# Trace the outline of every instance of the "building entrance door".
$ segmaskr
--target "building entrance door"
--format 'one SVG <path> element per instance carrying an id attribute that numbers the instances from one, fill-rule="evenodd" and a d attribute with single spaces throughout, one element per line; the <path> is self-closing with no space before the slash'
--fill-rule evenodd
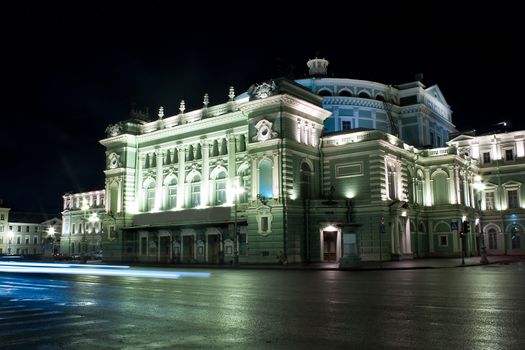
<path id="1" fill-rule="evenodd" d="M 170 260 L 170 237 L 168 236 L 161 236 L 160 239 L 160 260 L 162 261 L 166 261 L 166 262 Z"/>
<path id="2" fill-rule="evenodd" d="M 184 262 L 192 262 L 194 259 L 194 237 L 192 236 L 183 236 L 183 247 L 182 258 Z"/>
<path id="3" fill-rule="evenodd" d="M 323 231 L 323 260 L 326 261 L 336 261 L 337 259 L 336 244 L 337 246 L 337 231 Z"/>
<path id="4" fill-rule="evenodd" d="M 208 252 L 207 261 L 214 264 L 219 264 L 220 252 L 220 236 L 218 235 L 208 235 Z"/>

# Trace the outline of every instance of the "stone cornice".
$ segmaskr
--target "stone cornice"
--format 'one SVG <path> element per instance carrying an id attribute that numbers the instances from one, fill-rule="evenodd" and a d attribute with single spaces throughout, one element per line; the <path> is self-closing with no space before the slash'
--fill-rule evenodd
<path id="1" fill-rule="evenodd" d="M 179 125 L 169 128 L 162 129 L 152 132 L 146 134 L 138 135 L 136 140 L 140 143 L 151 141 L 173 136 L 180 135 L 194 131 L 197 129 L 203 129 L 221 125 L 230 124 L 247 120 L 246 117 L 239 111 L 215 117 L 211 117 L 190 123 Z"/>

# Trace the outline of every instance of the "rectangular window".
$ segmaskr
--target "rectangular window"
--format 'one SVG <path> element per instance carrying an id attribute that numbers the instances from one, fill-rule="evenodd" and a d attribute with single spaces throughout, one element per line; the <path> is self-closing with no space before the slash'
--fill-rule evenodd
<path id="1" fill-rule="evenodd" d="M 18 226 L 17 228 L 17 232 L 21 232 L 21 226 Z"/>
<path id="2" fill-rule="evenodd" d="M 518 190 L 509 190 L 508 192 L 507 190 L 508 202 L 508 208 L 511 209 L 519 208 Z"/>
<path id="3" fill-rule="evenodd" d="M 222 181 L 216 183 L 216 204 L 219 205 L 224 204 L 226 201 L 226 182 Z"/>
<path id="4" fill-rule="evenodd" d="M 0 220 L 5 220 L 5 215 L 4 214 L 0 214 Z"/>
<path id="5" fill-rule="evenodd" d="M 30 238 L 27 236 L 25 239 L 25 244 L 28 245 L 30 244 Z"/>
<path id="6" fill-rule="evenodd" d="M 26 232 L 29 232 L 30 228 L 29 226 L 26 226 Z"/>
<path id="7" fill-rule="evenodd" d="M 495 192 L 486 192 L 485 195 L 485 209 L 488 210 L 495 210 Z"/>
<path id="8" fill-rule="evenodd" d="M 513 149 L 506 149 L 505 152 L 505 157 L 506 161 L 512 161 L 514 157 L 513 156 Z"/>
<path id="9" fill-rule="evenodd" d="M 341 123 L 341 130 L 350 130 L 351 128 L 351 121 L 349 120 L 342 120 Z"/>
<path id="10" fill-rule="evenodd" d="M 263 232 L 267 232 L 268 230 L 268 217 L 261 217 L 261 231 Z"/>
<path id="11" fill-rule="evenodd" d="M 0 232 L 3 232 L 4 230 L 4 226 L 2 225 L 0 225 Z"/>
<path id="12" fill-rule="evenodd" d="M 17 236 L 16 243 L 19 244 L 21 243 L 21 237 L 19 236 Z"/>
<path id="13" fill-rule="evenodd" d="M 437 145 L 439 148 L 442 144 L 441 143 L 441 137 L 439 136 L 437 136 Z"/>
<path id="14" fill-rule="evenodd" d="M 448 236 L 444 235 L 440 235 L 442 236 L 439 236 L 439 245 L 442 246 L 448 246 Z"/>
<path id="15" fill-rule="evenodd" d="M 483 163 L 490 163 L 491 161 L 490 152 L 484 152 L 483 155 Z"/>
<path id="16" fill-rule="evenodd" d="M 75 228 L 75 224 L 72 224 L 72 233 L 75 234 L 76 233 L 75 230 L 76 226 Z"/>
<path id="17" fill-rule="evenodd" d="M 432 132 L 430 132 L 430 145 L 434 145 L 434 133 Z"/>
<path id="18" fill-rule="evenodd" d="M 34 245 L 38 244 L 38 238 L 39 237 L 35 236 L 33 238 L 33 244 L 36 244 Z"/>

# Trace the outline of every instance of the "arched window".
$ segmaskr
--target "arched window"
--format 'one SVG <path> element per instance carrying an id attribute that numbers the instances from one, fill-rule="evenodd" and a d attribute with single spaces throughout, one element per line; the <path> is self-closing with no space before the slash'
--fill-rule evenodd
<path id="1" fill-rule="evenodd" d="M 215 205 L 221 205 L 225 203 L 226 203 L 226 174 L 224 171 L 220 171 L 215 178 Z"/>
<path id="2" fill-rule="evenodd" d="M 318 95 L 321 96 L 332 96 L 332 92 L 330 90 L 326 89 L 322 89 L 318 91 Z"/>
<path id="3" fill-rule="evenodd" d="M 118 211 L 118 184 L 114 181 L 110 186 L 110 206 L 109 210 L 114 216 Z"/>
<path id="4" fill-rule="evenodd" d="M 511 248 L 514 249 L 519 249 L 521 248 L 521 244 L 520 231 L 519 227 L 515 226 L 514 225 L 511 229 Z"/>
<path id="5" fill-rule="evenodd" d="M 362 91 L 364 92 L 360 92 L 358 96 L 358 97 L 362 98 L 366 98 L 369 99 L 370 97 L 370 95 L 366 92 Z"/>
<path id="6" fill-rule="evenodd" d="M 339 92 L 339 96 L 350 97 L 352 97 L 352 93 L 350 91 L 346 90 L 343 90 Z"/>
<path id="7" fill-rule="evenodd" d="M 385 99 L 383 95 L 379 94 L 377 95 L 376 96 L 376 100 L 381 101 L 385 101 Z"/>
<path id="8" fill-rule="evenodd" d="M 167 209 L 171 209 L 176 208 L 177 204 L 177 180 L 174 176 L 169 183 L 168 182 L 166 193 L 167 198 L 166 199 L 166 207 Z"/>
<path id="9" fill-rule="evenodd" d="M 272 198 L 273 185 L 272 162 L 268 159 L 263 159 L 259 164 L 259 194 L 267 198 Z"/>
<path id="10" fill-rule="evenodd" d="M 200 196 L 201 182 L 200 184 L 201 179 L 199 175 L 196 175 L 191 179 L 190 184 L 190 207 L 193 208 L 198 207 L 200 204 Z"/>
<path id="11" fill-rule="evenodd" d="M 244 170 L 239 173 L 239 178 L 240 186 L 245 190 L 240 194 L 238 196 L 239 202 L 242 203 L 246 203 L 248 202 L 249 182 L 250 181 L 249 170 L 250 169 L 246 168 Z"/>
<path id="12" fill-rule="evenodd" d="M 145 196 L 144 207 L 144 211 L 149 211 L 153 209 L 155 205 L 155 191 L 156 193 L 155 187 L 155 183 L 154 181 L 150 181 L 146 184 L 145 189 Z"/>
<path id="13" fill-rule="evenodd" d="M 448 197 L 448 186 L 447 175 L 443 172 L 439 172 L 433 176 L 433 181 L 434 203 L 436 205 L 445 204 L 449 204 Z"/>
<path id="14" fill-rule="evenodd" d="M 301 165 L 300 178 L 300 197 L 303 199 L 309 199 L 311 196 L 311 169 L 309 165 L 307 163 L 303 162 Z"/>
<path id="15" fill-rule="evenodd" d="M 387 173 L 388 185 L 388 193 L 389 199 L 393 200 L 397 198 L 396 195 L 396 170 L 394 166 L 394 165 L 389 163 L 387 166 L 387 170 L 388 174 Z"/>
<path id="16" fill-rule="evenodd" d="M 490 228 L 488 231 L 488 248 L 491 249 L 497 249 L 497 232 L 494 228 Z"/>

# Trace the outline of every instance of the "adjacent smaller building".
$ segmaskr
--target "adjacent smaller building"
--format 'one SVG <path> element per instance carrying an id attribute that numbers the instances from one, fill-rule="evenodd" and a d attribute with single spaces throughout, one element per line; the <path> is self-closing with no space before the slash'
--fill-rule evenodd
<path id="1" fill-rule="evenodd" d="M 62 217 L 63 223 L 62 238 L 60 248 L 60 254 L 70 256 L 92 256 L 100 254 L 102 236 L 104 232 L 102 222 L 104 218 L 105 208 L 105 190 L 98 190 L 89 192 L 77 193 L 66 193 L 63 197 L 63 206 Z"/>
<path id="2" fill-rule="evenodd" d="M 60 244 L 60 238 L 62 230 L 62 221 L 57 217 L 50 214 L 15 212 L 11 212 L 9 207 L 0 207 L 0 255 L 23 255 L 30 258 L 38 258 L 42 256 L 51 256 L 58 253 L 58 248 Z"/>

